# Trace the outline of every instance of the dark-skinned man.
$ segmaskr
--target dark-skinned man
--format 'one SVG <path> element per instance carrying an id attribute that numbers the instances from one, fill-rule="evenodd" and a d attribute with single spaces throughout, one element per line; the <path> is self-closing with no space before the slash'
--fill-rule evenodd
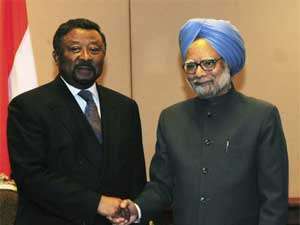
<path id="1" fill-rule="evenodd" d="M 16 218 L 16 225 L 54 225 L 107 225 L 111 223 L 105 217 L 118 213 L 121 198 L 133 198 L 137 196 L 144 186 L 146 179 L 139 112 L 136 102 L 121 94 L 95 83 L 102 73 L 107 46 L 105 37 L 98 24 L 86 19 L 74 19 L 60 25 L 54 36 L 53 43 L 53 56 L 59 70 L 59 74 L 54 81 L 18 96 L 12 100 L 9 106 L 8 127 L 8 138 L 9 152 L 12 168 L 12 174 L 18 187 L 19 201 L 18 210 Z"/>

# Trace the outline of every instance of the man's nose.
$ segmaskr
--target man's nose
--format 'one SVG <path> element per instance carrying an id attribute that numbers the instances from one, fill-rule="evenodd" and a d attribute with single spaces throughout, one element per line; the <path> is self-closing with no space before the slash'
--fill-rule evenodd
<path id="1" fill-rule="evenodd" d="M 86 49 L 82 49 L 80 56 L 80 59 L 85 60 L 85 61 L 91 59 L 91 56 L 88 50 Z"/>
<path id="2" fill-rule="evenodd" d="M 198 77 L 201 77 L 206 75 L 206 71 L 203 70 L 199 64 L 196 69 L 195 75 Z"/>

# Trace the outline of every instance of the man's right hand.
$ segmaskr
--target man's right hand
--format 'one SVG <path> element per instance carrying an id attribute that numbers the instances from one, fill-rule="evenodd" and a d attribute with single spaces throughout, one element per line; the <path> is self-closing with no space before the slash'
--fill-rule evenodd
<path id="1" fill-rule="evenodd" d="M 122 201 L 120 198 L 110 197 L 102 195 L 100 201 L 99 205 L 98 206 L 97 212 L 102 215 L 107 217 L 112 216 L 117 213 L 120 208 L 120 203 L 121 205 Z"/>

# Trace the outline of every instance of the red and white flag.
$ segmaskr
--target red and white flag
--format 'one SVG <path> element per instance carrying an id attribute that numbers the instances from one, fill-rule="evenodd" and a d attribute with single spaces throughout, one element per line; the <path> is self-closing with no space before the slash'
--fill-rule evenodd
<path id="1" fill-rule="evenodd" d="M 37 79 L 29 31 L 26 8 L 26 0 L 0 0 L 0 172 L 10 176 L 10 166 L 7 147 L 6 127 L 7 123 L 7 107 L 10 99 L 23 92 L 31 89 L 37 86 Z"/>

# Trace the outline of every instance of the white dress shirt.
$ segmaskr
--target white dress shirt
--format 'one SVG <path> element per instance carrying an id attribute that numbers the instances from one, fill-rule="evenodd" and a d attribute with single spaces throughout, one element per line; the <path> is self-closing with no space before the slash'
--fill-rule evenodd
<path id="1" fill-rule="evenodd" d="M 83 89 L 79 89 L 69 84 L 64 80 L 62 76 L 60 76 L 60 77 L 66 85 L 69 90 L 72 94 L 76 101 L 84 114 L 85 110 L 87 104 L 85 100 L 78 95 L 78 93 Z M 100 117 L 101 118 L 100 102 L 98 93 L 95 82 L 92 86 L 84 90 L 87 90 L 91 92 L 93 97 L 93 99 L 97 107 L 97 110 Z"/>

